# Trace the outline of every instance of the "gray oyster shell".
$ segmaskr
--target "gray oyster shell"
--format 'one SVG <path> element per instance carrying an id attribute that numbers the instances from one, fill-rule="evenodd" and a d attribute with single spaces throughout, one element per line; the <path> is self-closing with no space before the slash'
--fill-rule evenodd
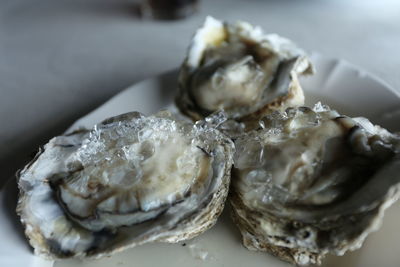
<path id="1" fill-rule="evenodd" d="M 34 160 L 20 172 L 18 182 L 20 193 L 17 210 L 25 229 L 25 233 L 36 254 L 51 259 L 71 257 L 84 258 L 99 258 L 122 250 L 149 242 L 176 242 L 194 237 L 214 225 L 223 208 L 228 191 L 233 151 L 233 145 L 230 140 L 204 122 L 200 122 L 195 125 L 177 119 L 167 112 L 162 112 L 147 118 L 136 111 L 108 119 L 89 130 L 85 129 L 51 139 L 37 155 Z"/>
<path id="2" fill-rule="evenodd" d="M 245 22 L 239 22 L 232 24 L 225 23 L 208 16 L 203 26 L 195 33 L 188 50 L 187 56 L 182 65 L 179 76 L 179 90 L 176 100 L 177 105 L 182 112 L 194 120 L 198 120 L 208 116 L 215 111 L 224 110 L 230 119 L 245 120 L 257 118 L 273 110 L 284 110 L 288 107 L 304 105 L 304 95 L 298 80 L 298 75 L 309 74 L 313 73 L 313 68 L 305 53 L 289 40 L 274 34 L 264 34 L 261 28 L 253 26 Z"/>
<path id="3" fill-rule="evenodd" d="M 343 255 L 346 251 L 358 249 L 369 234 L 378 229 L 383 217 L 384 210 L 397 200 L 400 194 L 400 136 L 374 125 L 365 118 L 352 118 L 340 115 L 335 111 L 319 104 L 313 109 L 302 107 L 289 109 L 285 112 L 272 114 L 262 119 L 259 128 L 241 136 L 235 140 L 236 149 L 232 179 L 232 188 L 230 201 L 233 207 L 233 217 L 241 232 L 244 245 L 251 250 L 267 251 L 286 261 L 299 265 L 320 264 L 323 257 L 327 254 Z"/>

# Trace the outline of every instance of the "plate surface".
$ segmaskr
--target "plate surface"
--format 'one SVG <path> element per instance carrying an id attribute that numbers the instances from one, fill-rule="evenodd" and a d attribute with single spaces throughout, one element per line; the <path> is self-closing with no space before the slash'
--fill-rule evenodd
<path id="1" fill-rule="evenodd" d="M 192 240 L 175 244 L 149 244 L 128 250 L 108 258 L 92 261 L 67 260 L 54 262 L 45 261 L 33 255 L 22 234 L 20 225 L 14 211 L 17 192 L 14 179 L 0 193 L 0 262 L 0 266 L 52 266 L 61 267 L 84 266 L 88 267 L 119 266 L 154 266 L 173 267 L 188 266 L 244 266 L 248 267 L 263 266 L 291 266 L 265 253 L 249 251 L 242 246 L 240 234 L 229 218 L 228 206 L 216 225 L 204 234 Z M 328 58 L 313 53 L 312 58 L 318 74 L 301 80 L 306 96 L 306 104 L 310 106 L 319 101 L 336 109 L 342 114 L 353 116 L 365 116 L 373 122 L 393 131 L 400 131 L 400 95 L 379 79 L 344 61 Z M 177 71 L 173 71 L 139 83 L 123 91 L 92 112 L 80 119 L 69 128 L 67 132 L 82 127 L 90 127 L 107 117 L 135 110 L 148 115 L 164 108 L 174 109 L 173 102 L 176 86 Z M 364 266 L 399 266 L 400 258 L 400 247 L 398 243 L 400 236 L 397 225 L 400 221 L 400 202 L 387 210 L 382 228 L 369 236 L 361 249 L 347 254 L 342 257 L 328 256 L 322 266 Z"/>

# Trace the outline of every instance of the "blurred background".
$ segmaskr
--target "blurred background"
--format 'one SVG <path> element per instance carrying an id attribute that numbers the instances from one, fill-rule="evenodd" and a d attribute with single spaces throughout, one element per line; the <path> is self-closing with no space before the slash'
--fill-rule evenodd
<path id="1" fill-rule="evenodd" d="M 101 104 L 120 91 L 139 81 L 178 67 L 183 59 L 191 36 L 207 15 L 228 21 L 244 20 L 263 27 L 266 32 L 275 32 L 291 39 L 308 51 L 316 51 L 327 56 L 342 58 L 359 66 L 383 79 L 395 88 L 400 88 L 400 76 L 398 70 L 400 63 L 400 1 L 392 0 L 246 0 L 197 0 L 196 10 L 189 9 L 177 15 L 188 18 L 177 20 L 153 20 L 151 11 L 145 7 L 140 9 L 141 1 L 116 0 L 1 0 L 0 5 L 0 165 L 1 172 L 0 186 L 43 144 L 50 138 L 61 133 L 76 120 Z"/>

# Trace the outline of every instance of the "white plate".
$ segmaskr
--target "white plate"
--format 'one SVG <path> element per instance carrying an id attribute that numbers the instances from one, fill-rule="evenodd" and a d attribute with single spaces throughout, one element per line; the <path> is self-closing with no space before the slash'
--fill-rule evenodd
<path id="1" fill-rule="evenodd" d="M 11 181 L 5 189 L 0 194 L 0 266 L 53 266 L 60 267 L 85 266 L 101 267 L 106 266 L 138 266 L 142 267 L 151 266 L 175 267 L 184 266 L 244 266 L 248 267 L 263 266 L 291 266 L 280 261 L 266 253 L 248 251 L 241 244 L 240 234 L 230 220 L 226 209 L 216 226 L 193 240 L 176 244 L 150 244 L 128 250 L 108 258 L 94 261 L 65 260 L 53 263 L 44 261 L 33 255 L 21 233 L 21 228 L 14 212 L 16 195 L 15 182 Z M 303 79 L 302 83 L 306 93 L 307 105 L 312 105 L 318 101 L 328 104 L 333 108 L 339 109 L 340 113 L 352 116 L 366 116 L 376 123 L 393 131 L 400 131 L 400 95 L 379 79 L 342 60 L 331 59 L 315 54 L 311 56 L 318 72 L 315 76 Z M 146 114 L 150 114 L 164 108 L 173 108 L 173 102 L 176 86 L 176 79 L 177 71 L 169 73 L 141 82 L 123 91 L 89 114 L 77 121 L 68 131 L 81 127 L 89 127 L 107 117 L 130 111 L 136 110 Z M 400 262 L 400 247 L 398 243 L 400 236 L 397 225 L 400 221 L 400 204 L 398 203 L 387 211 L 383 226 L 379 231 L 369 236 L 361 249 L 341 257 L 329 256 L 322 266 L 389 266 L 398 267 Z M 208 254 L 205 260 L 197 259 L 202 255 Z"/>

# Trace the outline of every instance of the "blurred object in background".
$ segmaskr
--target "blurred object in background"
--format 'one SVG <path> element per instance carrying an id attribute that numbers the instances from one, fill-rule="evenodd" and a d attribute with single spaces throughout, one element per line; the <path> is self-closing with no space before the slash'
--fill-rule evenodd
<path id="1" fill-rule="evenodd" d="M 198 7 L 198 0 L 142 0 L 140 9 L 142 17 L 155 19 L 162 20 L 169 20 L 182 19 L 189 16 L 193 14 L 197 11 Z"/>

